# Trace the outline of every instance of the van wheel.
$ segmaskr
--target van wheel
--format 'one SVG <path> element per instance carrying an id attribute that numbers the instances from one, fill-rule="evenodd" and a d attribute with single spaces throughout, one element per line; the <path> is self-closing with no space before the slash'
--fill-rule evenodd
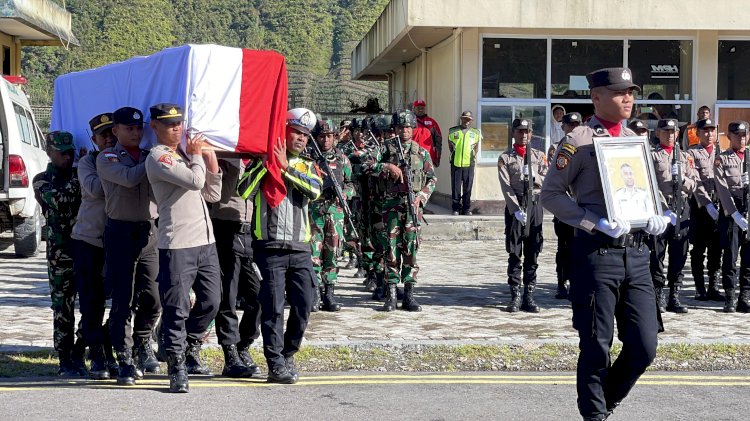
<path id="1" fill-rule="evenodd" d="M 29 257 L 33 257 L 37 255 L 42 238 L 42 218 L 39 207 L 37 206 L 33 217 L 27 218 L 18 218 L 14 220 L 14 228 L 13 233 L 14 241 L 15 255 L 22 258 Z"/>

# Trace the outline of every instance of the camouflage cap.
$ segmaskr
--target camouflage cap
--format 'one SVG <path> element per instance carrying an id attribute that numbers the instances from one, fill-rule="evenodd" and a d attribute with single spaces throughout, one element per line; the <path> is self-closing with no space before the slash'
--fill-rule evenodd
<path id="1" fill-rule="evenodd" d="M 324 119 L 320 118 L 322 119 L 318 119 L 316 126 L 313 131 L 313 136 L 317 138 L 320 135 L 332 134 L 336 132 L 334 128 L 333 123 L 330 119 Z"/>
<path id="2" fill-rule="evenodd" d="M 60 152 L 74 151 L 73 137 L 71 133 L 64 131 L 54 131 L 47 134 L 46 137 L 47 148 L 56 150 Z"/>

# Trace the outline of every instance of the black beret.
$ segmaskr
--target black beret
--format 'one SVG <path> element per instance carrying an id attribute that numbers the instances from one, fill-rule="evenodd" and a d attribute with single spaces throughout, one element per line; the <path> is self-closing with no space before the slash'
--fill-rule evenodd
<path id="1" fill-rule="evenodd" d="M 562 119 L 562 124 L 568 124 L 566 125 L 575 124 L 581 124 L 582 122 L 582 118 L 580 114 L 576 112 L 572 112 L 564 115 Z"/>
<path id="2" fill-rule="evenodd" d="M 705 129 L 711 128 L 715 128 L 717 127 L 714 120 L 713 120 L 709 118 L 707 119 L 702 119 L 696 122 L 696 129 L 700 130 Z"/>
<path id="3" fill-rule="evenodd" d="M 648 130 L 648 127 L 646 123 L 639 119 L 634 119 L 628 123 L 628 128 L 634 131 L 643 130 Z"/>
<path id="4" fill-rule="evenodd" d="M 611 90 L 617 91 L 631 88 L 640 91 L 640 87 L 632 82 L 632 72 L 627 68 L 605 68 L 597 70 L 586 75 L 589 85 L 589 90 L 598 87 L 605 87 Z"/>
<path id="5" fill-rule="evenodd" d="M 519 119 L 518 118 L 513 120 L 512 125 L 512 129 L 514 130 L 518 129 L 519 130 L 532 130 L 532 120 L 523 118 Z"/>
<path id="6" fill-rule="evenodd" d="M 660 119 L 657 124 L 657 128 L 660 130 L 676 130 L 678 127 L 678 121 L 674 119 Z"/>
<path id="7" fill-rule="evenodd" d="M 728 131 L 734 133 L 747 133 L 750 126 L 747 121 L 738 120 L 730 123 L 729 123 L 728 127 Z"/>
<path id="8" fill-rule="evenodd" d="M 138 109 L 131 107 L 123 107 L 116 110 L 113 115 L 114 124 L 133 125 L 143 125 L 143 113 Z"/>

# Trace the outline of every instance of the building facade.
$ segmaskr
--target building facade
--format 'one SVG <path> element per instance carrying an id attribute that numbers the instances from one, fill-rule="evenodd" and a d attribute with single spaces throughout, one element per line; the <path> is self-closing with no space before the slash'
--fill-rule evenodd
<path id="1" fill-rule="evenodd" d="M 558 139 L 551 139 L 552 107 L 562 105 L 567 112 L 578 111 L 585 117 L 593 113 L 585 75 L 596 68 L 624 66 L 632 68 L 635 82 L 644 89 L 637 97 L 633 117 L 645 118 L 653 128 L 658 118 L 676 118 L 683 124 L 693 123 L 698 108 L 703 105 L 710 107 L 723 132 L 729 121 L 740 118 L 750 120 L 750 77 L 742 76 L 750 66 L 750 10 L 735 1 L 706 2 L 695 0 L 665 0 L 654 2 L 616 0 L 605 2 L 593 0 L 524 1 L 512 0 L 391 0 L 377 21 L 352 53 L 352 76 L 357 80 L 388 80 L 390 103 L 394 109 L 409 108 L 412 101 L 419 98 L 427 101 L 429 114 L 445 128 L 455 125 L 462 110 L 473 111 L 484 138 L 479 151 L 473 197 L 476 206 L 485 213 L 502 212 L 502 196 L 497 177 L 497 157 L 510 146 L 509 125 L 514 118 L 531 118 L 534 124 L 532 146 L 545 149 Z M 446 161 L 438 170 L 438 200 L 450 197 L 450 169 Z"/>

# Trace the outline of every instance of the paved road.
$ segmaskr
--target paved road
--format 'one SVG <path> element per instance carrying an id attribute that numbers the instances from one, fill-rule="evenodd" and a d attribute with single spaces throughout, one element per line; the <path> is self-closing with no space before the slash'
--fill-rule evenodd
<path id="1" fill-rule="evenodd" d="M 362 419 L 457 420 L 475 419 L 510 420 L 551 420 L 576 419 L 574 375 L 570 373 L 543 374 L 535 373 L 490 374 L 480 373 L 385 375 L 350 373 L 321 374 L 304 373 L 299 384 L 292 386 L 268 385 L 261 380 L 238 381 L 219 378 L 191 378 L 191 392 L 186 395 L 165 394 L 166 378 L 161 376 L 145 379 L 135 388 L 120 388 L 109 382 L 76 381 L 72 382 L 54 381 L 37 382 L 13 380 L 0 382 L 0 418 L 41 420 L 122 418 L 137 419 L 241 419 L 256 418 L 282 420 L 339 420 Z M 744 420 L 750 407 L 747 397 L 750 392 L 750 372 L 692 373 L 648 373 L 611 419 L 615 420 Z"/>

